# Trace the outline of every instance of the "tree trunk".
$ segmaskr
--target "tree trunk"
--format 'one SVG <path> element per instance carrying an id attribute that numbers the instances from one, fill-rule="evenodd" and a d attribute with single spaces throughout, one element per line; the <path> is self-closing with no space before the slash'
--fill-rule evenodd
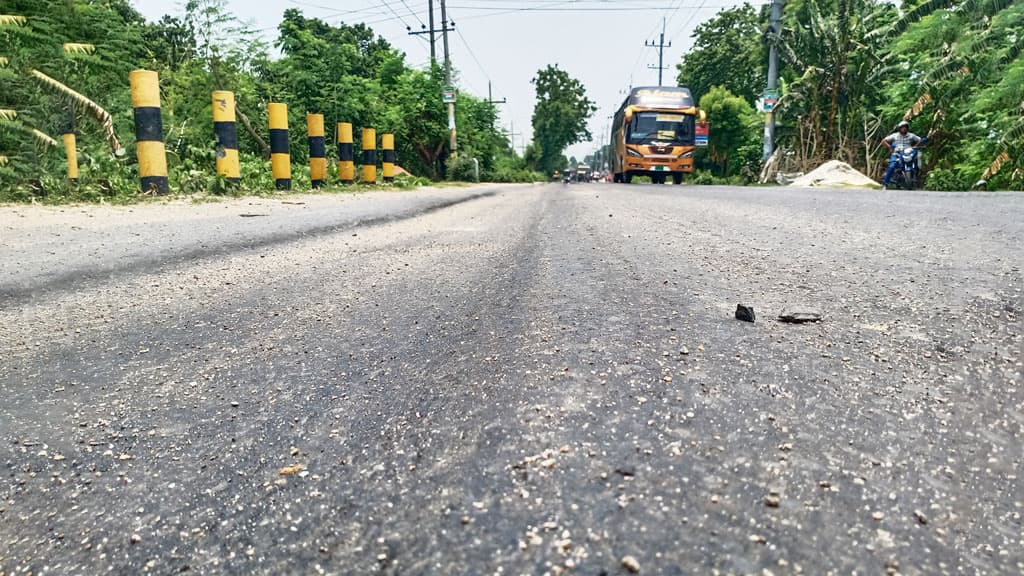
<path id="1" fill-rule="evenodd" d="M 442 141 L 432 150 L 422 143 L 416 143 L 415 148 L 423 163 L 427 166 L 430 171 L 430 175 L 431 179 L 438 180 L 437 159 L 445 143 Z"/>
<path id="2" fill-rule="evenodd" d="M 240 110 L 236 104 L 236 112 L 246 130 L 259 144 L 262 150 L 262 156 L 264 160 L 270 159 L 271 154 L 270 146 L 267 143 L 254 129 L 247 115 Z"/>

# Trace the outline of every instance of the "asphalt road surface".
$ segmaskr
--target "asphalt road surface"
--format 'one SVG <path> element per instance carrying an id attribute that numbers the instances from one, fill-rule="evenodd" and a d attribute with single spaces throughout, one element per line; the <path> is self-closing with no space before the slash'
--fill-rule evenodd
<path id="1" fill-rule="evenodd" d="M 1021 574 L 1024 562 L 1024 195 L 989 193 L 955 194 L 747 188 L 559 184 L 126 208 L 0 208 L 0 570 L 1 574 L 543 574 Z M 822 322 L 796 325 L 776 321 L 785 306 L 820 309 Z M 755 324 L 733 318 L 739 303 L 755 307 Z"/>

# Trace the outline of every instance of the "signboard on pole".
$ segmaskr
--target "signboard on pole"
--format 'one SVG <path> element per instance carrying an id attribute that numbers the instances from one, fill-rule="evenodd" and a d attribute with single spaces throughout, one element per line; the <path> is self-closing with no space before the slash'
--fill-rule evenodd
<path id="1" fill-rule="evenodd" d="M 443 90 L 442 95 L 443 103 L 447 104 L 456 102 L 456 91 L 455 87 L 451 86 L 446 86 Z"/>
<path id="2" fill-rule="evenodd" d="M 778 100 L 779 95 L 777 90 L 766 90 L 763 95 L 761 102 L 762 111 L 766 113 L 773 112 L 775 106 Z"/>
<path id="3" fill-rule="evenodd" d="M 695 146 L 702 147 L 708 146 L 709 128 L 709 124 L 706 122 L 699 122 L 695 124 L 694 139 Z"/>

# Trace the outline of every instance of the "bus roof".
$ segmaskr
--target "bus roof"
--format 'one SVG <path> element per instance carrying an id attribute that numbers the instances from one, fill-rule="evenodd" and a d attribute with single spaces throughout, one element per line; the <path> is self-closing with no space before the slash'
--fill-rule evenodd
<path id="1" fill-rule="evenodd" d="M 664 87 L 652 86 L 633 88 L 621 107 L 636 106 L 648 108 L 677 109 L 694 107 L 695 105 L 690 89 L 683 87 Z"/>

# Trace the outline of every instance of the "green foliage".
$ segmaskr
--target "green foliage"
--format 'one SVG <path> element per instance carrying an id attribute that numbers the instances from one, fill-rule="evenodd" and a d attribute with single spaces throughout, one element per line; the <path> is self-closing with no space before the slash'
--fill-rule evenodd
<path id="1" fill-rule="evenodd" d="M 693 185 L 711 185 L 716 183 L 716 179 L 710 171 L 704 170 L 697 170 L 690 181 Z"/>
<path id="2" fill-rule="evenodd" d="M 447 161 L 447 169 L 448 179 L 453 181 L 470 182 L 479 182 L 476 164 L 471 156 L 464 154 L 449 157 Z"/>
<path id="3" fill-rule="evenodd" d="M 766 73 L 767 49 L 762 40 L 762 32 L 766 18 L 765 10 L 756 10 L 748 2 L 738 7 L 725 9 L 697 27 L 693 33 L 694 43 L 692 48 L 684 54 L 678 66 L 677 85 L 688 87 L 697 98 L 709 92 L 713 86 L 720 85 L 751 103 L 760 97 L 766 85 Z"/>
<path id="4" fill-rule="evenodd" d="M 759 132 L 759 118 L 753 107 L 741 97 L 735 95 L 723 86 L 714 86 L 700 99 L 699 106 L 707 115 L 708 121 L 712 127 L 709 137 L 708 155 L 717 164 L 715 172 L 720 176 L 728 176 L 750 163 L 751 151 L 755 156 L 754 163 L 760 153 Z"/>
<path id="5" fill-rule="evenodd" d="M 530 165 L 534 169 L 548 174 L 559 167 L 562 154 L 567 147 L 573 144 L 591 139 L 591 135 L 587 127 L 587 121 L 598 108 L 587 96 L 583 84 L 556 66 L 550 65 L 538 72 L 532 81 L 536 88 L 537 102 L 533 113 L 532 120 L 536 149 L 532 151 Z"/>
<path id="6" fill-rule="evenodd" d="M 948 191 L 967 190 L 974 183 L 958 175 L 953 170 L 944 168 L 937 168 L 930 171 L 927 176 L 924 186 L 925 190 L 942 191 Z"/>
<path id="7" fill-rule="evenodd" d="M 140 198 L 128 73 L 141 67 L 159 72 L 162 116 L 172 192 L 179 194 L 230 194 L 273 191 L 267 131 L 267 104 L 272 101 L 288 103 L 294 189 L 309 188 L 308 159 L 305 132 L 307 111 L 325 114 L 330 174 L 336 179 L 336 122 L 352 122 L 357 153 L 363 126 L 394 134 L 399 165 L 418 176 L 400 178 L 395 187 L 419 185 L 443 177 L 448 150 L 447 107 L 440 101 L 444 75 L 438 66 L 419 70 L 408 67 L 404 55 L 364 24 L 331 23 L 305 16 L 295 8 L 286 10 L 274 45 L 281 53 L 273 58 L 257 31 L 233 17 L 225 0 L 188 0 L 180 4 L 180 13 L 146 23 L 127 0 L 64 0 L 59 6 L 38 0 L 7 0 L 1 12 L 24 16 L 24 24 L 0 25 L 0 108 L 16 110 L 17 116 L 0 120 L 0 154 L 8 161 L 0 167 L 0 200 L 81 201 L 132 201 Z M 460 94 L 457 111 L 460 150 L 480 160 L 482 174 L 508 177 L 507 160 L 515 156 L 497 125 L 495 106 L 469 94 Z M 211 91 L 229 90 L 235 93 L 242 183 L 238 187 L 215 173 Z M 63 146 L 45 144 L 57 139 L 69 117 L 77 134 L 80 175 L 78 187 L 63 184 L 66 164 Z M 127 155 L 113 156 L 110 135 L 125 145 Z M 92 44 L 94 49 L 63 50 L 63 43 Z M 41 81 L 31 72 L 38 69 L 54 82 Z M 103 115 L 109 111 L 110 127 L 103 126 Z"/>
<path id="8" fill-rule="evenodd" d="M 879 143 L 902 118 L 912 121 L 914 132 L 931 137 L 924 156 L 927 169 L 936 173 L 925 182 L 931 187 L 967 189 L 987 174 L 989 188 L 1024 188 L 1024 127 L 1024 42 L 1024 3 L 1007 0 L 924 0 L 892 4 L 873 0 L 789 0 L 786 4 L 782 32 L 764 37 L 777 47 L 782 60 L 780 71 L 783 93 L 776 109 L 777 143 L 790 151 L 800 170 L 810 170 L 829 158 L 843 160 L 879 179 L 888 161 Z M 765 48 L 753 36 L 754 25 L 763 30 L 767 16 L 754 17 L 754 10 L 742 7 L 725 10 L 695 31 L 695 49 L 680 62 L 680 81 L 701 94 L 706 77 L 742 96 L 759 93 L 766 63 Z M 726 145 L 730 159 L 738 154 L 754 157 L 754 145 Z M 711 139 L 721 135 L 720 126 L 712 119 Z M 722 153 L 713 149 L 715 162 L 720 162 Z M 746 32 L 735 35 L 731 26 Z"/>

